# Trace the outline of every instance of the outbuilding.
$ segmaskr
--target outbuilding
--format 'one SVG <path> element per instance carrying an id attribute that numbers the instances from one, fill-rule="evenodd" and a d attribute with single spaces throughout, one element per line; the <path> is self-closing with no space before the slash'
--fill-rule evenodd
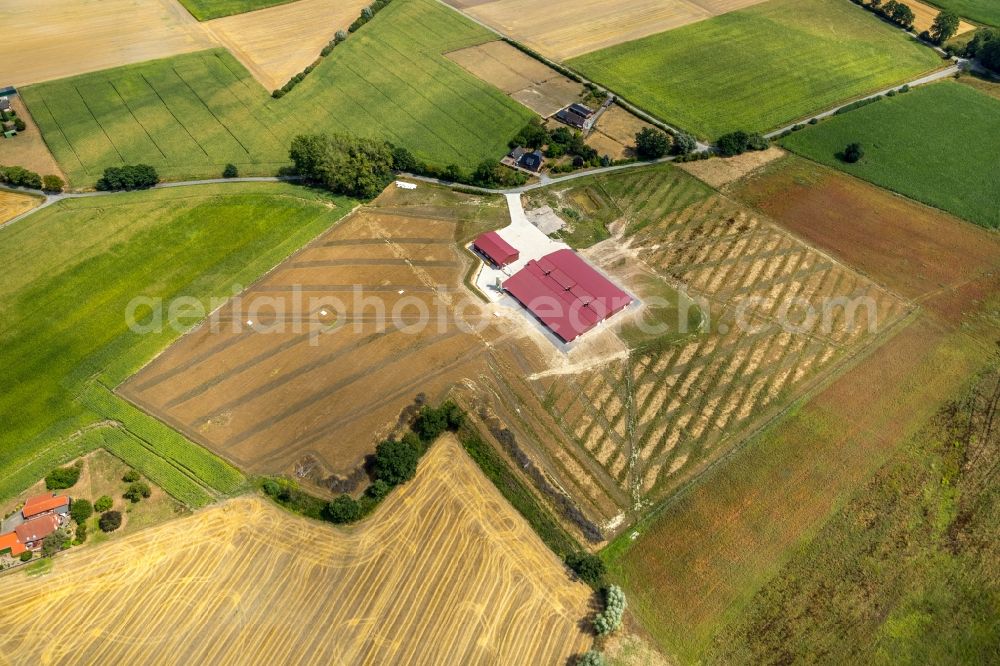
<path id="1" fill-rule="evenodd" d="M 519 258 L 519 251 L 512 246 L 493 230 L 482 234 L 476 238 L 473 245 L 476 251 L 480 254 L 492 264 L 498 267 L 504 267 L 518 260 Z"/>

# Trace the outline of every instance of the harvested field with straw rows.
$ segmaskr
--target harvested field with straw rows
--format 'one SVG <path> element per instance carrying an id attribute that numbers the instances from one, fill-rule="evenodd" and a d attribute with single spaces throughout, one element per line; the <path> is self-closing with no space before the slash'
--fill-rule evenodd
<path id="1" fill-rule="evenodd" d="M 40 662 L 136 663 L 167 660 L 226 665 L 244 663 L 249 655 L 264 663 L 486 663 L 560 664 L 589 647 L 591 639 L 580 626 L 590 610 L 591 590 L 570 579 L 568 571 L 490 484 L 451 437 L 437 442 L 422 462 L 416 479 L 393 493 L 375 515 L 355 527 L 341 530 L 293 516 L 257 498 L 238 499 L 132 535 L 100 550 L 89 548 L 59 556 L 44 579 L 18 574 L 4 578 L 0 598 L 6 611 L 0 619 L 0 649 L 21 659 Z M 40 624 L 38 619 L 58 607 L 60 621 Z"/>
<path id="2" fill-rule="evenodd" d="M 542 3 L 532 0 L 444 0 L 449 4 L 506 35 L 556 60 L 562 60 L 607 47 L 665 31 L 759 3 L 763 0 L 644 0 L 624 4 L 617 0 L 552 0 Z"/>
<path id="3" fill-rule="evenodd" d="M 675 324 L 669 336 L 634 340 L 624 323 L 618 333 L 627 347 L 588 368 L 558 373 L 497 374 L 503 399 L 497 409 L 522 432 L 531 433 L 535 455 L 552 461 L 551 470 L 590 516 L 616 526 L 614 515 L 657 502 L 719 458 L 841 363 L 880 339 L 913 306 L 862 276 L 798 240 L 748 208 L 711 190 L 674 167 L 643 169 L 589 180 L 572 187 L 591 189 L 591 199 L 613 207 L 622 221 L 613 237 L 584 252 L 595 263 L 623 284 L 638 284 L 638 275 L 651 275 L 700 300 L 711 320 L 701 329 L 678 335 Z M 865 299 L 853 322 L 845 309 L 824 305 L 827 298 Z M 794 328 L 806 322 L 808 307 L 817 313 L 812 327 Z M 867 328 L 870 314 L 875 328 Z"/>
<path id="4" fill-rule="evenodd" d="M 40 197 L 4 190 L 0 190 L 0 224 L 1 224 L 30 210 L 42 202 Z"/>

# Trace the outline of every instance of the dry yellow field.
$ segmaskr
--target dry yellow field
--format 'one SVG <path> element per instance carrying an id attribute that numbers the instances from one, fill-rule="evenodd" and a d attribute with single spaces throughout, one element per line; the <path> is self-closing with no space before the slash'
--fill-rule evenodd
<path id="1" fill-rule="evenodd" d="M 291 3 L 213 20 L 201 25 L 224 46 L 269 90 L 279 88 L 291 78 L 319 57 L 320 50 L 331 40 L 338 29 L 346 29 L 355 20 L 369 0 L 301 0 Z"/>
<path id="2" fill-rule="evenodd" d="M 35 207 L 41 202 L 40 198 L 35 197 L 28 195 L 0 189 L 0 225 Z"/>
<path id="3" fill-rule="evenodd" d="M 635 138 L 636 134 L 651 125 L 617 105 L 612 105 L 599 117 L 592 132 L 588 135 L 586 143 L 595 149 L 602 155 L 608 155 L 615 159 L 623 159 L 635 156 Z"/>
<path id="4" fill-rule="evenodd" d="M 591 640 L 578 624 L 589 613 L 590 589 L 569 579 L 565 569 L 480 472 L 452 438 L 439 441 L 423 461 L 416 480 L 395 491 L 375 515 L 357 527 L 343 530 L 295 517 L 257 498 L 243 498 L 149 529 L 112 544 L 70 551 L 54 561 L 54 570 L 43 576 L 9 575 L 0 584 L 0 651 L 24 663 L 245 663 L 250 654 L 256 663 L 365 664 L 455 663 L 561 664 L 588 647 Z"/>
<path id="5" fill-rule="evenodd" d="M 936 16 L 940 13 L 941 9 L 923 3 L 918 0 L 906 0 L 905 4 L 911 8 L 915 16 L 914 27 L 917 33 L 930 29 Z M 957 34 L 959 35 L 975 29 L 976 26 L 963 20 L 960 23 Z"/>
<path id="6" fill-rule="evenodd" d="M 722 189 L 727 185 L 745 177 L 786 154 L 781 148 L 773 146 L 763 151 L 751 151 L 735 157 L 724 159 L 714 159 L 682 163 L 677 166 L 686 171 L 716 189 Z"/>
<path id="7" fill-rule="evenodd" d="M 561 60 L 679 27 L 759 3 L 764 0 L 636 0 L 627 4 L 616 0 L 552 0 L 543 3 L 536 0 L 444 0 L 449 4 L 504 34 L 525 44 L 545 55 Z"/>
<path id="8" fill-rule="evenodd" d="M 24 85 L 212 47 L 216 45 L 194 18 L 174 0 L 36 0 L 32 2 L 3 2 L 4 53 L 0 85 Z"/>
<path id="9" fill-rule="evenodd" d="M 583 85 L 565 77 L 543 63 L 529 56 L 505 42 L 499 40 L 447 53 L 447 57 L 477 77 L 496 87 L 544 118 L 548 118 L 566 106 L 579 101 L 584 91 Z"/>

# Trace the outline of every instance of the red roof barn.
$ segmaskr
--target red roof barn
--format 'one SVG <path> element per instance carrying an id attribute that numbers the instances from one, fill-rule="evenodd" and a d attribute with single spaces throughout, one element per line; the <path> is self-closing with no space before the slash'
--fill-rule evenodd
<path id="1" fill-rule="evenodd" d="M 54 511 L 65 513 L 69 507 L 69 499 L 67 496 L 57 495 L 49 493 L 31 497 L 27 499 L 21 513 L 25 519 L 29 519 L 35 516 Z"/>
<path id="2" fill-rule="evenodd" d="M 519 258 L 519 252 L 494 231 L 490 231 L 482 234 L 474 240 L 474 248 L 496 266 L 502 267 L 514 262 Z"/>
<path id="3" fill-rule="evenodd" d="M 632 302 L 631 297 L 588 264 L 572 250 L 563 249 L 527 263 L 524 268 L 503 283 L 503 288 L 565 342 L 570 342 L 620 311 Z"/>

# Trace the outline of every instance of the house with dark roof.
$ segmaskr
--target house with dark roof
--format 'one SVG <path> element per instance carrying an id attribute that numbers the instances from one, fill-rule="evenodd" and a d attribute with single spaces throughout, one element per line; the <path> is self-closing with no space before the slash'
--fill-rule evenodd
<path id="1" fill-rule="evenodd" d="M 556 115 L 556 119 L 572 127 L 582 130 L 587 129 L 587 118 L 571 110 L 570 106 L 559 111 Z"/>
<path id="2" fill-rule="evenodd" d="M 9 98 L 5 96 L 0 97 L 0 111 L 7 111 L 7 112 L 11 111 L 11 104 Z"/>
<path id="3" fill-rule="evenodd" d="M 586 119 L 588 119 L 594 115 L 595 111 L 584 105 L 578 103 L 574 103 L 568 107 L 569 111 L 570 111 Z"/>
<path id="4" fill-rule="evenodd" d="M 532 152 L 523 154 L 518 162 L 519 166 L 525 169 L 536 173 L 540 171 L 544 162 L 543 154 L 539 149 Z"/>

